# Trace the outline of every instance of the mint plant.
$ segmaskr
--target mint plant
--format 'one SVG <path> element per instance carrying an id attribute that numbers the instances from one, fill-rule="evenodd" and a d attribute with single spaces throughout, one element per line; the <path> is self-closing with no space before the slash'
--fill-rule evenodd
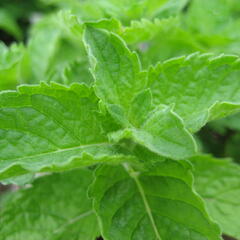
<path id="1" fill-rule="evenodd" d="M 240 186 L 239 165 L 230 159 L 219 159 L 203 153 L 204 145 L 196 134 L 209 122 L 219 130 L 229 126 L 238 126 L 238 115 L 231 115 L 240 111 L 240 89 L 239 84 L 240 62 L 239 57 L 228 52 L 223 54 L 209 50 L 192 53 L 197 49 L 202 50 L 202 38 L 193 36 L 192 24 L 188 29 L 182 29 L 183 23 L 192 19 L 196 9 L 205 10 L 198 0 L 188 6 L 186 1 L 134 1 L 129 2 L 102 0 L 80 4 L 74 1 L 52 1 L 44 4 L 70 10 L 46 15 L 32 26 L 27 44 L 16 44 L 10 47 L 0 44 L 0 164 L 0 181 L 4 184 L 14 184 L 19 186 L 17 190 L 4 194 L 0 199 L 0 240 L 27 239 L 68 240 L 94 240 L 101 236 L 105 240 L 222 240 L 222 233 L 239 239 L 239 197 Z M 181 49 L 176 45 L 180 32 L 182 37 L 189 36 L 188 43 L 183 44 L 187 50 Z M 156 62 L 157 55 L 161 54 L 160 48 L 167 51 L 157 59 L 164 60 Z M 188 15 L 184 16 L 185 7 L 190 8 Z M 174 36 L 168 36 L 172 29 L 176 30 Z M 159 43 L 159 38 L 162 34 L 163 42 Z M 177 47 L 171 50 L 171 43 Z"/>

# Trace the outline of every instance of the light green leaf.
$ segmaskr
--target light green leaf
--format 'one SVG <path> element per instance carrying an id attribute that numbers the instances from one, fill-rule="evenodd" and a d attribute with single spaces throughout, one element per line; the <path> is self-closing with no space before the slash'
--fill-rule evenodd
<path id="1" fill-rule="evenodd" d="M 81 40 L 82 36 L 82 25 L 77 18 L 77 17 L 71 14 L 67 11 L 62 11 L 56 14 L 47 15 L 34 25 L 31 31 L 31 36 L 28 45 L 28 54 L 27 58 L 29 69 L 25 70 L 24 83 L 39 83 L 39 81 L 44 81 L 48 82 L 53 81 L 61 83 L 67 83 L 64 74 L 66 70 L 72 62 L 82 62 L 82 70 L 83 74 L 79 75 L 78 78 L 73 78 L 72 82 L 76 81 L 81 83 L 90 81 L 93 79 L 84 79 L 91 76 L 89 74 L 85 74 L 88 70 L 87 56 L 83 44 Z"/>
<path id="2" fill-rule="evenodd" d="M 127 128 L 110 134 L 110 138 L 114 141 L 118 142 L 122 139 L 132 139 L 137 143 L 142 145 L 146 147 L 151 151 L 161 155 L 167 157 L 175 159 L 183 159 L 186 157 L 194 155 L 196 151 L 196 146 L 194 140 L 190 134 L 185 128 L 182 121 L 170 108 L 165 106 L 160 106 L 162 107 L 158 107 L 148 115 L 147 114 L 146 120 L 141 126 L 140 128 Z"/>
<path id="3" fill-rule="evenodd" d="M 87 25 L 86 27 L 84 39 L 91 63 L 92 70 L 95 80 L 95 88 L 97 96 L 106 103 L 118 105 L 123 107 L 124 111 L 129 108 L 129 105 L 136 94 L 141 90 L 142 90 L 145 84 L 145 74 L 141 70 L 140 64 L 137 55 L 129 50 L 121 39 L 116 34 L 99 29 L 97 29 Z"/>
<path id="4" fill-rule="evenodd" d="M 7 69 L 11 68 L 14 64 L 15 64 L 21 59 L 23 51 L 23 45 L 12 44 L 10 47 L 7 47 L 4 43 L 0 42 L 0 69 L 1 71 Z"/>
<path id="5" fill-rule="evenodd" d="M 87 197 L 87 189 L 92 180 L 92 172 L 88 170 L 82 169 L 60 174 L 56 174 L 49 176 L 42 177 L 36 180 L 30 188 L 21 189 L 9 196 L 8 200 L 0 211 L 0 240 L 11 240 L 15 239 L 22 240 L 32 239 L 36 240 L 40 240 L 44 239 L 49 240 L 64 240 L 68 239 L 81 240 L 95 240 L 99 233 L 96 217 L 92 209 L 92 203 Z"/>
<path id="6" fill-rule="evenodd" d="M 11 89 L 15 89 L 16 86 L 19 82 L 19 66 L 24 53 L 24 49 L 23 45 L 12 44 L 10 47 L 4 46 L 6 45 L 1 42 L 0 43 L 0 90 Z"/>
<path id="7" fill-rule="evenodd" d="M 160 19 L 156 18 L 152 20 L 146 19 L 138 20 L 140 21 L 133 20 L 129 26 L 123 28 L 121 35 L 126 42 L 130 45 L 131 49 L 136 50 L 139 54 L 143 67 L 147 69 L 151 64 L 155 64 L 161 60 L 166 60 L 173 57 L 181 56 L 186 54 L 190 54 L 197 51 L 203 52 L 207 51 L 203 47 L 201 43 L 195 39 L 195 35 L 188 31 L 182 25 L 181 17 L 177 16 L 175 17 L 166 18 Z"/>
<path id="8" fill-rule="evenodd" d="M 169 60 L 163 63 L 159 63 L 156 68 L 151 69 L 149 75 L 149 88 L 150 86 L 153 94 L 153 100 L 155 104 L 174 104 L 173 110 L 181 116 L 189 129 L 194 132 L 198 130 L 210 120 L 229 115 L 240 110 L 240 81 L 239 76 L 240 62 L 238 56 L 231 56 L 221 55 L 216 57 L 209 54 L 195 54 L 185 57 L 177 58 Z"/>
<path id="9" fill-rule="evenodd" d="M 68 64 L 67 63 L 65 68 L 63 71 L 62 82 L 67 85 L 71 85 L 71 83 L 78 82 L 84 83 L 89 86 L 91 86 L 93 82 L 93 78 L 88 68 L 88 59 L 83 58 L 83 59 L 76 60 Z M 59 79 L 55 78 L 55 81 L 59 81 Z"/>
<path id="10" fill-rule="evenodd" d="M 207 6 L 207 0 L 194 0 L 189 6 L 189 8 L 185 17 L 185 21 L 191 31 L 204 36 L 209 36 L 218 39 L 219 36 L 223 39 L 229 40 L 234 38 L 239 37 L 239 32 L 231 32 L 235 26 L 239 26 L 239 19 L 237 16 L 239 9 L 239 2 L 234 1 L 230 0 L 212 0 Z"/>
<path id="11" fill-rule="evenodd" d="M 98 101 L 92 91 L 85 86 L 76 84 L 68 88 L 55 84 L 49 85 L 43 84 L 40 86 L 23 86 L 18 89 L 18 92 L 1 92 L 0 98 L 0 179 L 16 176 L 27 172 L 50 171 L 61 170 L 83 166 L 105 161 L 120 161 L 129 157 L 118 154 L 118 148 L 108 143 L 105 131 L 102 122 L 110 122 L 98 113 Z"/>
<path id="12" fill-rule="evenodd" d="M 109 104 L 107 107 L 108 112 L 111 114 L 118 124 L 119 124 L 124 127 L 128 127 L 130 123 L 129 122 L 126 118 L 125 112 L 124 112 L 123 108 L 118 105 L 113 104 Z M 105 107 L 106 109 L 106 106 Z"/>
<path id="13" fill-rule="evenodd" d="M 91 21 L 87 22 L 87 25 L 92 27 L 100 29 L 104 29 L 108 31 L 113 32 L 119 35 L 122 33 L 123 29 L 122 29 L 123 27 L 121 23 L 118 19 L 112 18 L 102 18 L 102 19 L 95 21 Z"/>
<path id="14" fill-rule="evenodd" d="M 213 0 L 209 2 L 206 0 L 193 0 L 189 6 L 182 19 L 184 23 L 185 28 L 194 35 L 198 42 L 202 43 L 207 51 L 216 53 L 220 53 L 239 54 L 239 46 L 240 36 L 239 31 L 234 31 L 240 27 L 240 21 L 238 15 L 240 7 L 239 1 L 231 0 Z"/>
<path id="15" fill-rule="evenodd" d="M 195 186 L 198 193 L 202 196 L 206 203 L 210 214 L 220 225 L 224 233 L 228 235 L 233 237 L 240 238 L 240 224 L 239 220 L 240 216 L 240 207 L 239 203 L 240 187 L 240 169 L 239 165 L 227 160 L 223 159 L 216 159 L 210 156 L 204 155 L 206 156 L 197 156 L 191 159 L 194 166 Z"/>
<path id="16" fill-rule="evenodd" d="M 146 41 L 146 45 L 151 44 L 150 40 L 151 40 L 155 37 L 160 33 L 163 35 L 165 33 L 177 27 L 180 19 L 176 18 L 172 17 L 172 18 L 161 19 L 161 20 L 157 18 L 153 20 L 152 21 L 147 19 L 135 20 L 131 21 L 131 22 L 130 26 L 126 26 L 123 30 L 121 34 L 122 38 L 129 44 L 138 44 Z M 157 50 L 156 48 L 155 51 Z"/>
<path id="17" fill-rule="evenodd" d="M 147 118 L 149 113 L 152 109 L 152 95 L 150 89 L 146 89 L 139 93 L 133 100 L 130 107 L 129 113 L 129 117 L 130 121 L 134 126 L 139 127 L 145 122 Z"/>
<path id="18" fill-rule="evenodd" d="M 103 166 L 98 169 L 95 174 L 96 178 L 90 190 L 90 194 L 93 199 L 94 208 L 100 221 L 102 234 L 105 240 L 167 240 L 171 239 L 178 240 L 184 240 L 188 239 L 195 240 L 215 240 L 220 239 L 220 231 L 216 224 L 211 221 L 205 210 L 203 202 L 194 192 L 192 188 L 192 178 L 190 169 L 186 163 L 169 160 L 152 165 L 148 170 L 140 172 L 132 169 L 129 165 L 119 166 Z"/>

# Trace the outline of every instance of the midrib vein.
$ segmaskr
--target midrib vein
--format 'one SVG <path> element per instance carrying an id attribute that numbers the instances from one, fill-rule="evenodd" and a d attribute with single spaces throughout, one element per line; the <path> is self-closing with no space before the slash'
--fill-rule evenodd
<path id="1" fill-rule="evenodd" d="M 102 143 L 94 144 L 89 144 L 78 146 L 67 148 L 59 149 L 47 152 L 37 154 L 27 155 L 29 156 L 22 157 L 11 159 L 0 159 L 1 162 L 1 160 L 4 161 L 8 161 L 6 160 L 13 161 L 22 160 L 34 157 L 39 157 L 51 154 L 56 154 L 61 152 L 70 151 L 81 149 L 93 147 L 104 146 L 104 145 L 108 146 L 107 145 L 111 146 L 112 145 L 106 142 Z"/>
<path id="2" fill-rule="evenodd" d="M 142 199 L 148 216 L 150 220 L 151 224 L 153 228 L 154 234 L 155 232 L 156 238 L 158 240 L 162 240 L 162 239 L 158 230 L 154 219 L 152 213 L 147 199 L 145 195 L 144 191 L 136 173 L 131 167 L 129 164 L 126 163 L 122 165 L 124 166 L 124 167 L 130 176 L 134 180 L 136 184 Z"/>
<path id="3" fill-rule="evenodd" d="M 88 210 L 90 211 L 87 211 L 72 219 L 71 219 L 65 224 L 61 226 L 54 231 L 54 234 L 60 232 L 62 229 L 67 227 L 82 219 L 83 218 L 87 217 L 94 213 L 93 210 Z"/>

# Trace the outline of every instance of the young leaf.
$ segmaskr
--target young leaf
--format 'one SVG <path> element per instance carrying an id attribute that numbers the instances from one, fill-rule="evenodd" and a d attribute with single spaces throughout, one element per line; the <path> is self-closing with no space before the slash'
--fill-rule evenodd
<path id="1" fill-rule="evenodd" d="M 157 108 L 151 113 L 152 107 L 151 92 L 144 89 L 145 83 L 144 78 L 145 74 L 140 71 L 140 66 L 136 55 L 128 50 L 124 43 L 114 34 L 98 29 L 93 28 L 87 24 L 85 34 L 85 42 L 88 49 L 89 56 L 92 62 L 92 69 L 95 79 L 95 91 L 98 96 L 107 106 L 108 111 L 120 125 L 126 129 L 112 134 L 111 136 L 116 142 L 124 138 L 131 138 L 138 143 L 145 146 L 152 151 L 159 154 L 176 159 L 181 159 L 193 155 L 196 149 L 194 142 L 191 136 L 184 127 L 181 119 L 168 108 L 163 107 Z"/>
<path id="2" fill-rule="evenodd" d="M 152 95 L 150 89 L 146 89 L 136 95 L 131 104 L 129 112 L 129 117 L 130 121 L 134 126 L 139 127 L 145 122 L 147 118 L 149 113 L 152 109 Z"/>
<path id="3" fill-rule="evenodd" d="M 121 39 L 113 33 L 91 27 L 91 25 L 86 25 L 84 40 L 88 53 L 95 80 L 95 88 L 97 96 L 107 104 L 113 104 L 121 106 L 124 110 L 124 111 L 128 109 L 132 100 L 137 93 L 142 90 L 145 85 L 145 74 L 141 70 L 139 61 L 137 55 L 129 50 Z"/>
<path id="4" fill-rule="evenodd" d="M 120 34 L 122 33 L 123 27 L 120 21 L 114 18 L 103 18 L 97 21 L 93 21 L 86 23 L 90 26 L 99 29 L 104 29 L 108 31 L 113 32 L 119 35 Z"/>
<path id="5" fill-rule="evenodd" d="M 182 117 L 190 130 L 194 132 L 200 129 L 207 121 L 228 115 L 240 110 L 240 103 L 239 72 L 240 62 L 238 56 L 229 56 L 221 55 L 217 57 L 207 54 L 194 54 L 187 57 L 183 57 L 169 60 L 163 63 L 158 64 L 156 68 L 151 69 L 149 75 L 149 87 L 151 87 L 153 95 L 153 100 L 155 104 L 175 104 L 173 110 Z"/>
<path id="6" fill-rule="evenodd" d="M 68 88 L 56 84 L 48 85 L 43 84 L 40 86 L 23 86 L 18 89 L 18 92 L 1 92 L 0 98 L 0 179 L 7 178 L 28 172 L 29 171 L 35 172 L 40 171 L 53 171 L 89 165 L 104 161 L 116 161 L 121 160 L 123 156 L 118 154 L 118 149 L 108 142 L 107 138 L 101 123 L 105 121 L 98 112 L 98 101 L 92 91 L 83 85 L 75 84 Z"/>
<path id="7" fill-rule="evenodd" d="M 30 188 L 22 189 L 16 192 L 11 193 L 0 212 L 0 240 L 14 239 L 23 240 L 31 238 L 36 240 L 40 240 L 44 239 L 49 240 L 64 240 L 68 239 L 83 240 L 95 240 L 99 233 L 96 217 L 92 209 L 92 203 L 87 196 L 87 189 L 92 180 L 92 172 L 86 169 L 82 169 L 59 174 L 55 174 L 37 179 Z"/>
<path id="8" fill-rule="evenodd" d="M 88 62 L 87 58 L 83 58 L 83 59 L 73 61 L 66 65 L 65 69 L 63 71 L 62 82 L 67 85 L 71 85 L 72 83 L 79 82 L 84 83 L 89 86 L 91 86 L 93 82 L 93 78 L 88 68 Z M 55 79 L 56 81 L 58 80 L 56 79 Z"/>
<path id="9" fill-rule="evenodd" d="M 198 193 L 202 196 L 206 203 L 210 214 L 216 222 L 220 224 L 222 230 L 226 234 L 233 237 L 240 238 L 240 222 L 239 224 L 240 212 L 239 198 L 240 192 L 240 169 L 239 165 L 227 160 L 223 159 L 216 159 L 210 156 L 204 155 L 202 156 L 198 156 L 191 158 L 191 161 L 194 165 L 195 186 Z"/>
<path id="10" fill-rule="evenodd" d="M 185 128 L 181 119 L 172 111 L 170 107 L 162 106 L 158 107 L 148 115 L 146 121 L 142 124 L 140 128 L 127 128 L 110 134 L 110 137 L 112 140 L 117 142 L 122 139 L 127 138 L 133 139 L 136 142 L 146 147 L 153 152 L 163 156 L 175 159 L 183 159 L 186 157 L 194 155 L 196 151 L 196 146 L 193 138 L 190 134 Z"/>
<path id="11" fill-rule="evenodd" d="M 90 190 L 90 194 L 93 199 L 94 208 L 100 221 L 102 234 L 105 240 L 169 240 L 167 239 L 182 240 L 190 239 L 193 240 L 220 240 L 220 232 L 218 226 L 210 220 L 204 206 L 203 202 L 194 192 L 192 188 L 192 176 L 186 163 L 169 160 L 166 161 L 157 163 L 145 171 L 139 172 L 132 169 L 129 165 L 125 165 L 125 169 L 121 166 L 109 166 L 105 165 L 96 170 L 95 180 Z"/>

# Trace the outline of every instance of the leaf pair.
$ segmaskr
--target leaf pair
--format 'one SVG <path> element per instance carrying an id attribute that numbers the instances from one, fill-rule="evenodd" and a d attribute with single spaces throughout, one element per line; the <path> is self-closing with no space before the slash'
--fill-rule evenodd
<path id="1" fill-rule="evenodd" d="M 188 156 L 194 154 L 195 150 L 195 145 L 193 140 L 188 132 L 185 128 L 180 118 L 167 107 L 163 106 L 155 107 L 152 104 L 152 97 L 151 93 L 147 88 L 147 82 L 146 73 L 141 71 L 141 67 L 137 55 L 129 51 L 120 38 L 113 33 L 109 33 L 103 30 L 93 28 L 91 25 L 86 27 L 85 34 L 85 41 L 91 61 L 92 71 L 95 78 L 95 88 L 97 96 L 101 99 L 110 113 L 125 129 L 112 135 L 113 139 L 118 141 L 122 138 L 131 138 L 138 143 L 143 145 L 152 151 L 164 156 L 170 157 L 176 159 L 180 159 Z"/>

